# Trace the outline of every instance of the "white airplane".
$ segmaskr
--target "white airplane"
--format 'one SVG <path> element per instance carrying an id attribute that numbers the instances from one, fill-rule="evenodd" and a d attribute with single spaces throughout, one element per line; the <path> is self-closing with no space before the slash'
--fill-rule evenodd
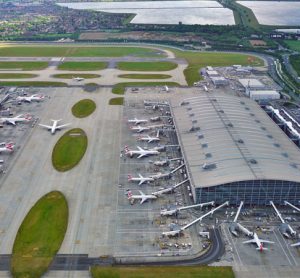
<path id="1" fill-rule="evenodd" d="M 243 242 L 244 244 L 249 243 L 253 243 L 257 245 L 256 251 L 257 250 L 258 250 L 262 252 L 264 250 L 268 250 L 268 248 L 263 247 L 263 243 L 275 244 L 274 243 L 274 242 L 266 240 L 259 239 L 258 235 L 256 234 L 258 233 L 253 233 L 253 239 L 246 241 Z"/>
<path id="2" fill-rule="evenodd" d="M 0 122 L 2 123 L 13 124 L 11 125 L 16 125 L 17 122 L 28 122 L 33 118 L 29 115 L 22 116 L 24 115 L 22 114 L 20 115 L 19 115 L 15 117 L 4 117 L 0 118 Z"/>
<path id="3" fill-rule="evenodd" d="M 131 157 L 135 156 L 133 155 L 138 155 L 138 159 L 143 157 L 145 156 L 152 155 L 156 155 L 160 154 L 160 152 L 156 150 L 151 149 L 149 150 L 145 150 L 142 148 L 138 146 L 137 145 L 138 150 L 131 150 L 127 147 L 129 146 L 125 146 L 125 154 L 130 156 Z"/>
<path id="4" fill-rule="evenodd" d="M 63 124 L 65 125 L 58 125 L 58 122 L 62 120 L 61 119 L 59 120 L 50 120 L 54 123 L 51 125 L 53 126 L 49 125 L 40 124 L 38 125 L 46 128 L 50 131 L 51 131 L 51 134 L 55 134 L 56 130 L 60 130 L 65 127 L 70 125 L 72 123 Z"/>
<path id="5" fill-rule="evenodd" d="M 128 181 L 133 182 L 139 182 L 138 186 L 139 185 L 141 185 L 146 182 L 150 182 L 154 181 L 154 178 L 152 177 L 144 177 L 140 174 L 139 173 L 139 177 L 131 177 L 133 176 L 129 174 L 128 177 Z"/>
<path id="6" fill-rule="evenodd" d="M 141 191 L 139 191 L 140 195 L 133 195 L 131 191 L 129 190 L 127 193 L 128 200 L 129 200 L 133 202 L 135 201 L 133 200 L 141 200 L 140 203 L 141 204 L 142 204 L 146 201 L 152 199 L 157 199 L 157 196 L 153 195 L 154 194 L 147 195 L 145 194 Z"/>
<path id="7" fill-rule="evenodd" d="M 39 101 L 45 98 L 44 97 L 43 95 L 42 95 L 34 94 L 30 96 L 19 96 L 15 99 L 18 101 L 22 101 L 31 103 L 33 101 Z"/>
<path id="8" fill-rule="evenodd" d="M 10 142 L 11 143 L 1 143 L 0 152 L 0 153 L 4 153 L 5 152 L 9 153 L 13 152 L 14 148 L 14 143 Z"/>
<path id="9" fill-rule="evenodd" d="M 79 82 L 85 80 L 85 78 L 81 77 L 73 77 L 73 80 Z"/>
<path id="10" fill-rule="evenodd" d="M 139 125 L 137 126 L 133 126 L 129 128 L 134 132 L 140 133 L 144 131 L 150 130 L 150 127 L 144 127 Z"/>
<path id="11" fill-rule="evenodd" d="M 149 136 L 148 134 L 144 136 L 139 136 L 137 140 L 140 141 L 146 141 L 147 143 L 156 142 L 160 141 L 159 134 L 159 129 L 157 132 L 157 135 L 154 137 Z"/>
<path id="12" fill-rule="evenodd" d="M 133 118 L 135 119 L 130 119 L 129 118 L 128 123 L 134 123 L 136 125 L 143 123 L 147 123 L 149 121 L 145 119 L 141 119 Z"/>

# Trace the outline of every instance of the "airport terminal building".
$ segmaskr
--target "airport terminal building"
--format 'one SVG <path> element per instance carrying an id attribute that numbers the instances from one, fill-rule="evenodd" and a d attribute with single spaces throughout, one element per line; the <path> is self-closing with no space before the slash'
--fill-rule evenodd
<path id="1" fill-rule="evenodd" d="M 174 120 L 191 184 L 194 201 L 197 203 L 215 200 L 218 205 L 228 200 L 233 205 L 238 204 L 243 200 L 246 205 L 267 205 L 271 199 L 276 204 L 282 205 L 285 200 L 297 205 L 300 198 L 300 150 L 260 107 L 257 103 L 249 99 L 225 94 L 199 93 L 187 96 L 183 99 L 173 98 L 171 103 Z"/>

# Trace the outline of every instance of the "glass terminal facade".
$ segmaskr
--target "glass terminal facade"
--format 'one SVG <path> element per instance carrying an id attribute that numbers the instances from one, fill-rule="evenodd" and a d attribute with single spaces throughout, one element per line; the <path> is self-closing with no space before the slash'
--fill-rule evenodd
<path id="1" fill-rule="evenodd" d="M 196 194 L 196 202 L 199 203 L 214 201 L 218 204 L 224 203 L 225 201 L 229 201 L 231 205 L 239 205 L 240 201 L 244 201 L 245 205 L 269 205 L 271 200 L 278 205 L 283 205 L 285 200 L 297 205 L 300 200 L 300 183 L 280 180 L 248 180 L 246 181 L 242 181 L 229 183 L 216 186 L 206 187 L 201 188 L 197 186 L 195 190 Z"/>

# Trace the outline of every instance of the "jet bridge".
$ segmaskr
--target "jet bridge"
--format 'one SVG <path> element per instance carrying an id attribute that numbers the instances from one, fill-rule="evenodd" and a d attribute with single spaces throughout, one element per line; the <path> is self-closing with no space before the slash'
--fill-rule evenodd
<path id="1" fill-rule="evenodd" d="M 276 207 L 273 202 L 274 201 L 270 201 L 270 203 L 274 209 L 277 215 L 282 223 L 279 229 L 280 231 L 285 237 L 290 238 L 290 234 L 292 236 L 295 236 L 297 233 L 290 225 L 286 223 L 281 214 Z"/>
<path id="2" fill-rule="evenodd" d="M 209 205 L 213 206 L 214 205 L 214 201 L 209 202 L 205 203 L 204 203 L 193 205 L 181 207 L 167 210 L 168 209 L 161 210 L 161 216 L 170 216 L 176 214 L 181 211 L 183 210 L 187 210 L 188 209 L 200 207 L 201 208 L 205 206 L 209 206 Z"/>
<path id="3" fill-rule="evenodd" d="M 182 233 L 182 232 L 190 227 L 195 224 L 201 221 L 206 217 L 211 215 L 216 211 L 220 209 L 225 206 L 228 206 L 229 204 L 229 202 L 227 200 L 226 202 L 215 208 L 198 218 L 194 220 L 188 224 L 184 226 L 179 229 L 174 230 L 162 233 L 163 236 L 176 236 Z"/>

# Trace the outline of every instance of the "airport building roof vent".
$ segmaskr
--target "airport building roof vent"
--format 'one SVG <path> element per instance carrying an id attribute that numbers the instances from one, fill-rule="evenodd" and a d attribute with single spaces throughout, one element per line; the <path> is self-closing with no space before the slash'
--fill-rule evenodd
<path id="1" fill-rule="evenodd" d="M 192 120 L 193 125 L 194 124 L 197 123 L 197 120 Z"/>
<path id="2" fill-rule="evenodd" d="M 278 148 L 280 147 L 280 144 L 276 143 L 273 144 L 273 145 Z"/>
<path id="3" fill-rule="evenodd" d="M 194 132 L 200 130 L 200 127 L 198 127 L 192 126 L 189 131 L 190 132 Z"/>
<path id="4" fill-rule="evenodd" d="M 212 154 L 210 153 L 206 153 L 205 156 L 207 158 L 211 158 L 212 156 Z"/>
<path id="5" fill-rule="evenodd" d="M 202 148 L 207 148 L 208 146 L 208 144 L 206 143 L 204 143 L 202 144 L 201 145 Z"/>
<path id="6" fill-rule="evenodd" d="M 290 166 L 293 168 L 297 169 L 298 167 L 296 163 L 290 163 Z"/>
<path id="7" fill-rule="evenodd" d="M 251 164 L 257 164 L 257 160 L 253 159 L 250 159 L 249 162 Z"/>
<path id="8" fill-rule="evenodd" d="M 244 144 L 244 141 L 242 139 L 238 139 L 237 142 L 241 144 Z"/>
<path id="9" fill-rule="evenodd" d="M 188 105 L 190 103 L 187 101 L 182 101 L 180 104 L 180 106 Z"/>
<path id="10" fill-rule="evenodd" d="M 202 133 L 198 132 L 197 135 L 198 139 L 203 139 L 204 137 L 204 135 Z"/>
<path id="11" fill-rule="evenodd" d="M 215 163 L 205 163 L 202 165 L 202 169 L 205 170 L 211 170 L 216 168 L 217 167 Z"/>

